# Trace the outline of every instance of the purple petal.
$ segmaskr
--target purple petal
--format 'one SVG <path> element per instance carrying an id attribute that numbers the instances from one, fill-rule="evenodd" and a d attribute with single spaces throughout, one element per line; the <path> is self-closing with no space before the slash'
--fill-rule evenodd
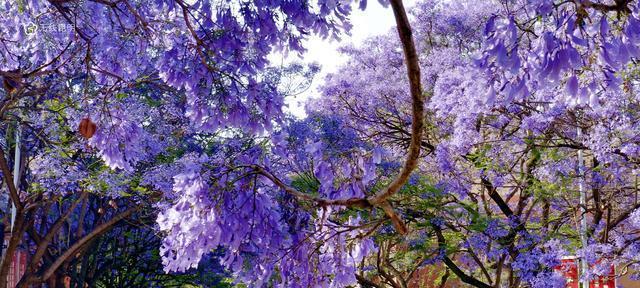
<path id="1" fill-rule="evenodd" d="M 495 20 L 497 16 L 493 15 L 495 16 L 491 16 L 487 21 L 483 32 L 484 36 L 488 36 L 490 33 L 494 31 L 495 27 Z"/>
<path id="2" fill-rule="evenodd" d="M 485 98 L 486 99 L 485 102 L 486 105 L 491 106 L 495 103 L 496 97 L 496 93 L 495 89 L 491 86 Z"/>
<path id="3" fill-rule="evenodd" d="M 567 80 L 565 89 L 567 94 L 575 97 L 577 94 L 579 86 L 578 81 L 575 75 L 573 75 Z"/>
<path id="4" fill-rule="evenodd" d="M 609 27 L 606 15 L 602 17 L 601 16 L 600 27 L 600 33 L 602 37 L 606 37 L 607 32 L 608 34 Z"/>

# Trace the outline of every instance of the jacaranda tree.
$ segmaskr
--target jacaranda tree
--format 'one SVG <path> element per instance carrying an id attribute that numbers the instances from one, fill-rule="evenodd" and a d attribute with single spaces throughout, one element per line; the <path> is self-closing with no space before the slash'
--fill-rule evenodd
<path id="1" fill-rule="evenodd" d="M 350 61 L 323 82 L 320 97 L 308 104 L 308 118 L 296 119 L 283 113 L 284 98 L 298 92 L 291 78 L 311 79 L 318 67 L 272 65 L 266 58 L 273 52 L 304 53 L 303 40 L 311 34 L 334 39 L 348 32 L 352 5 L 365 10 L 367 1 L 283 0 L 253 1 L 23 0 L 0 3 L 0 69 L 4 87 L 0 100 L 1 127 L 0 164 L 4 190 L 10 200 L 4 212 L 8 243 L 0 263 L 0 288 L 4 286 L 15 249 L 26 248 L 31 260 L 19 287 L 48 282 L 60 285 L 65 276 L 88 270 L 91 251 L 107 235 L 118 232 L 121 219 L 157 213 L 156 230 L 163 238 L 158 251 L 166 272 L 187 273 L 212 253 L 232 279 L 251 287 L 408 287 L 420 270 L 442 269 L 441 285 L 454 278 L 474 287 L 564 287 L 564 278 L 554 270 L 563 256 L 577 255 L 588 269 L 580 272 L 584 280 L 609 273 L 610 264 L 617 265 L 619 275 L 638 265 L 640 213 L 637 199 L 640 131 L 636 79 L 640 26 L 638 1 L 543 0 L 477 1 L 424 1 L 408 15 L 401 0 L 382 1 L 396 17 L 396 32 L 367 40 L 360 46 L 342 48 Z M 105 259 L 118 260 L 117 249 Z"/>

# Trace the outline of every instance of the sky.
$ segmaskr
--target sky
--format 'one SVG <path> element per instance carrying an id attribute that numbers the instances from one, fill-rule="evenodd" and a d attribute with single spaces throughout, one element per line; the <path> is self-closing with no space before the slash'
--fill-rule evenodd
<path id="1" fill-rule="evenodd" d="M 353 27 L 351 31 L 351 36 L 344 35 L 339 42 L 334 40 L 322 39 L 318 37 L 312 37 L 306 41 L 305 45 L 307 52 L 302 55 L 302 59 L 295 55 L 291 54 L 287 56 L 280 54 L 271 55 L 271 59 L 273 63 L 289 63 L 295 61 L 300 61 L 306 63 L 318 62 L 321 66 L 320 72 L 314 79 L 312 85 L 308 90 L 294 97 L 288 97 L 286 103 L 289 107 L 286 110 L 299 117 L 305 117 L 304 104 L 311 97 L 318 97 L 317 88 L 327 74 L 335 72 L 340 65 L 346 62 L 346 57 L 340 55 L 337 51 L 339 47 L 349 44 L 359 45 L 368 37 L 384 34 L 396 27 L 392 11 L 390 7 L 385 8 L 377 0 L 369 0 L 367 8 L 363 11 L 355 7 L 350 17 Z M 417 0 L 404 0 L 405 8 L 408 12 Z"/>

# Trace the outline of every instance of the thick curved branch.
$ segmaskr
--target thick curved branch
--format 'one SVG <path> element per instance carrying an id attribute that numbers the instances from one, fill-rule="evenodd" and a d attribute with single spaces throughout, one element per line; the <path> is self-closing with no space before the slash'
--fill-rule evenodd
<path id="1" fill-rule="evenodd" d="M 412 101 L 412 116 L 411 139 L 406 160 L 400 172 L 387 188 L 371 197 L 361 198 L 338 199 L 332 200 L 313 196 L 299 191 L 287 185 L 268 171 L 257 165 L 249 165 L 255 172 L 269 179 L 286 192 L 301 200 L 312 201 L 322 206 L 373 207 L 380 207 L 390 219 L 396 230 L 401 234 L 407 234 L 406 226 L 390 204 L 388 199 L 399 191 L 407 182 L 410 176 L 417 166 L 421 150 L 424 127 L 424 114 L 425 96 L 422 89 L 419 60 L 412 35 L 412 30 L 402 0 L 390 0 L 396 21 L 398 34 L 402 44 L 405 57 Z"/>
<path id="2" fill-rule="evenodd" d="M 397 215 L 387 200 L 401 189 L 407 182 L 410 176 L 417 166 L 420 155 L 424 126 L 424 114 L 425 96 L 422 90 L 420 66 L 419 60 L 413 39 L 411 26 L 403 4 L 401 0 L 391 0 L 390 3 L 393 10 L 396 21 L 398 34 L 402 44 L 407 68 L 407 72 L 409 80 L 412 103 L 412 116 L 411 139 L 406 160 L 402 169 L 388 187 L 367 200 L 373 205 L 382 207 L 385 212 L 391 219 L 397 231 L 401 234 L 406 234 L 407 230 L 406 226 Z"/>
<path id="3" fill-rule="evenodd" d="M 255 174 L 259 174 L 268 179 L 274 184 L 285 191 L 287 193 L 295 197 L 300 200 L 304 200 L 312 202 L 322 207 L 331 206 L 337 206 L 354 207 L 367 208 L 378 207 L 383 210 L 397 231 L 402 234 L 407 233 L 407 229 L 400 216 L 397 215 L 388 201 L 385 201 L 375 206 L 371 204 L 367 198 L 330 199 L 313 196 L 309 194 L 301 192 L 286 184 L 281 180 L 270 172 L 258 165 L 247 165 L 243 167 L 247 167 L 253 169 Z"/>
<path id="4" fill-rule="evenodd" d="M 397 232 L 403 235 L 407 233 L 408 231 L 406 226 L 399 215 L 398 216 L 389 202 L 390 201 L 386 201 L 378 205 L 379 207 L 383 209 L 383 210 L 387 216 L 391 221 Z"/>
<path id="5" fill-rule="evenodd" d="M 402 44 L 406 62 L 412 102 L 412 117 L 411 140 L 404 166 L 392 183 L 386 188 L 369 200 L 371 204 L 376 205 L 383 203 L 390 197 L 398 192 L 401 188 L 408 180 L 412 172 L 417 166 L 420 154 L 422 138 L 424 129 L 424 114 L 425 96 L 422 90 L 420 66 L 418 57 L 412 35 L 412 31 L 409 20 L 403 5 L 402 0 L 390 0 L 396 21 L 398 34 Z"/>
<path id="6" fill-rule="evenodd" d="M 287 193 L 301 200 L 305 200 L 309 201 L 314 202 L 320 206 L 335 206 L 358 207 L 365 208 L 373 206 L 364 198 L 335 199 L 327 199 L 300 192 L 284 183 L 284 182 L 270 172 L 258 165 L 249 165 L 246 167 L 252 168 L 256 173 L 265 177 L 277 186 L 282 189 Z"/>

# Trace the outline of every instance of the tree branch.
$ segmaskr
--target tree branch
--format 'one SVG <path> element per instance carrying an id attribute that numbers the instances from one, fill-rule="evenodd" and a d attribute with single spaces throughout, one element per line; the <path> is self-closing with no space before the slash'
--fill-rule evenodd
<path id="1" fill-rule="evenodd" d="M 61 255 L 57 258 L 55 262 L 51 264 L 43 274 L 34 280 L 41 282 L 43 279 L 47 279 L 52 276 L 59 267 L 70 257 L 76 254 L 77 251 L 90 241 L 108 231 L 113 228 L 116 223 L 125 218 L 129 216 L 140 207 L 132 207 L 117 215 L 108 221 L 103 223 L 95 228 L 94 230 L 80 239 L 70 247 Z"/>
<path id="2" fill-rule="evenodd" d="M 411 140 L 405 164 L 399 174 L 391 184 L 368 201 L 374 205 L 380 204 L 399 191 L 404 184 L 408 181 L 410 175 L 417 166 L 420 154 L 422 138 L 424 129 L 424 114 L 425 96 L 422 91 L 421 76 L 419 61 L 412 35 L 412 30 L 402 2 L 402 0 L 390 0 L 396 21 L 398 34 L 402 44 L 406 62 L 412 102 L 412 117 Z"/>
<path id="3" fill-rule="evenodd" d="M 7 184 L 9 191 L 10 196 L 18 211 L 22 210 L 23 206 L 20 200 L 17 188 L 14 184 L 12 180 L 13 175 L 7 163 L 4 150 L 0 146 L 0 168 Z"/>
<path id="4" fill-rule="evenodd" d="M 480 288 L 491 288 L 493 287 L 473 277 L 468 275 L 457 266 L 446 254 L 446 252 L 443 252 L 443 261 L 448 268 L 463 282 Z M 441 228 L 436 225 L 432 225 L 433 228 L 437 237 L 438 244 L 441 249 L 445 249 L 446 245 L 446 240 L 442 233 Z"/>
<path id="5" fill-rule="evenodd" d="M 65 213 L 60 216 L 53 224 L 46 235 L 37 243 L 37 247 L 36 251 L 33 255 L 31 261 L 30 270 L 35 271 L 41 259 L 44 255 L 49 244 L 53 239 L 54 237 L 59 231 L 63 224 L 71 215 L 75 209 L 87 196 L 88 192 L 83 191 L 80 197 L 70 205 Z"/>

